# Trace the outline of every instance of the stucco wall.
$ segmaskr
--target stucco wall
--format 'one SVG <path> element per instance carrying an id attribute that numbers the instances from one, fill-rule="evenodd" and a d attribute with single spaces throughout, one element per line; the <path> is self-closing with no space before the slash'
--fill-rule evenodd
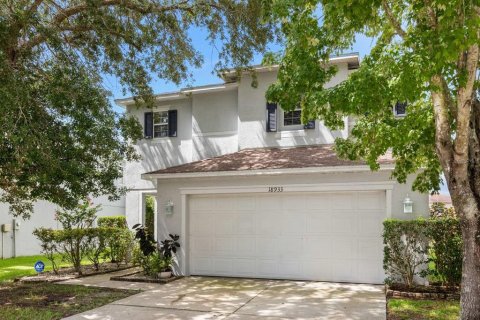
<path id="1" fill-rule="evenodd" d="M 265 93 L 268 88 L 276 79 L 276 72 L 268 72 L 258 73 L 257 78 L 258 86 L 255 88 L 250 85 L 252 80 L 250 76 L 245 76 L 240 83 L 238 90 L 238 106 L 239 128 L 238 138 L 239 142 L 239 149 L 278 146 L 290 146 L 316 144 L 332 144 L 337 137 L 347 137 L 348 133 L 348 119 L 345 117 L 345 127 L 343 130 L 333 131 L 324 126 L 322 122 L 317 120 L 315 129 L 307 130 L 303 130 L 303 126 L 283 126 L 283 111 L 279 106 L 277 119 L 279 124 L 279 128 L 278 132 L 266 132 L 266 102 Z M 325 86 L 330 87 L 339 83 L 347 78 L 350 72 L 346 63 L 338 64 L 338 73 Z"/>
<path id="2" fill-rule="evenodd" d="M 15 246 L 14 239 L 13 225 L 11 232 L 3 233 L 3 241 L 0 237 L 0 243 L 3 247 L 3 258 L 13 257 L 13 255 L 20 256 L 39 254 L 41 250 L 39 241 L 34 237 L 32 233 L 35 228 L 44 227 L 58 229 L 61 227 L 55 219 L 55 212 L 58 208 L 55 204 L 45 201 L 37 201 L 34 205 L 34 211 L 31 215 L 31 219 L 14 218 L 20 222 L 20 229 L 15 231 Z M 123 197 L 117 201 L 109 202 L 106 196 L 93 199 L 94 205 L 102 204 L 102 209 L 96 216 L 125 215 L 125 198 Z M 8 205 L 4 203 L 0 203 L 0 225 L 13 223 L 14 217 L 8 213 Z"/>
<path id="3" fill-rule="evenodd" d="M 334 183 L 350 183 L 381 182 L 390 181 L 390 171 L 369 172 L 341 173 L 288 174 L 273 176 L 253 176 L 247 177 L 243 176 L 218 178 L 198 178 L 158 180 L 157 197 L 158 204 L 157 221 L 159 239 L 166 238 L 169 233 L 174 233 L 181 234 L 182 230 L 182 208 L 180 188 L 198 188 L 213 187 L 217 188 L 228 187 L 257 186 L 279 186 Z M 428 216 L 428 195 L 411 191 L 412 178 L 410 178 L 407 184 L 401 184 L 394 182 L 392 193 L 392 217 L 400 219 L 412 219 L 421 216 Z M 408 193 L 414 204 L 414 214 L 403 214 L 403 201 Z M 165 203 L 171 200 L 174 204 L 174 213 L 171 215 L 165 215 Z M 179 256 L 181 263 L 185 252 L 182 250 Z M 186 239 L 182 238 L 182 245 Z"/>

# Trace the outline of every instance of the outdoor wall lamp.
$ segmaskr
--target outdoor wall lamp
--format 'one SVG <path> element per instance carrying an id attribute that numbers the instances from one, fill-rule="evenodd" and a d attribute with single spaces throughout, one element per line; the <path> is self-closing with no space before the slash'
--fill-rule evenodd
<path id="1" fill-rule="evenodd" d="M 167 215 L 169 215 L 173 214 L 174 205 L 172 200 L 170 200 L 166 202 L 165 207 L 165 211 Z"/>
<path id="2" fill-rule="evenodd" d="M 403 209 L 404 213 L 408 214 L 413 213 L 413 202 L 410 198 L 408 193 L 403 202 Z"/>

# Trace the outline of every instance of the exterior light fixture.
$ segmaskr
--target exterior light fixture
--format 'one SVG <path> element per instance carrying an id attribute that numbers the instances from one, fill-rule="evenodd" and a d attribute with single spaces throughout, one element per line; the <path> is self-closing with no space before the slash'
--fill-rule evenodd
<path id="1" fill-rule="evenodd" d="M 409 214 L 413 213 L 413 202 L 410 198 L 408 193 L 403 202 L 403 209 L 404 213 Z"/>
<path id="2" fill-rule="evenodd" d="M 165 207 L 165 211 L 167 215 L 169 215 L 173 214 L 174 205 L 172 200 L 170 200 L 166 202 Z"/>

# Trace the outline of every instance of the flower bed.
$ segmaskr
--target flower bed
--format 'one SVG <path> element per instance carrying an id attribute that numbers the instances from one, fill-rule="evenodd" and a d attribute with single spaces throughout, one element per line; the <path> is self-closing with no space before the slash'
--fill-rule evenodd
<path id="1" fill-rule="evenodd" d="M 163 284 L 168 283 L 184 277 L 182 276 L 173 276 L 169 278 L 154 278 L 145 274 L 144 272 L 139 271 L 131 273 L 120 276 L 114 276 L 110 278 L 110 280 L 117 281 L 141 282 L 150 283 L 161 283 Z"/>
<path id="2" fill-rule="evenodd" d="M 460 291 L 459 287 L 455 287 L 435 286 L 434 285 L 426 286 L 415 285 L 410 287 L 403 284 L 396 283 L 386 287 L 386 294 L 387 298 L 396 297 L 400 297 L 420 299 L 434 299 L 457 300 L 460 298 Z"/>
<path id="3" fill-rule="evenodd" d="M 15 279 L 14 281 L 17 282 L 31 283 L 46 282 L 52 283 L 66 280 L 90 276 L 104 274 L 112 272 L 124 270 L 132 268 L 134 266 L 131 264 L 125 264 L 119 265 L 116 263 L 102 263 L 97 271 L 93 265 L 82 267 L 82 274 L 77 273 L 74 267 L 59 268 L 57 275 L 52 271 L 41 273 L 37 275 L 31 276 L 27 276 Z"/>

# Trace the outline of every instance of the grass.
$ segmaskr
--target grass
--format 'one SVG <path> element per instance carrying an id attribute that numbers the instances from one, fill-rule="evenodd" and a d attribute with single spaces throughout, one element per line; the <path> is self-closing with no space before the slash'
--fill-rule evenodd
<path id="1" fill-rule="evenodd" d="M 32 256 L 25 256 L 0 260 L 0 282 L 6 281 L 10 281 L 18 277 L 37 274 L 34 269 L 34 265 L 38 260 L 42 260 L 45 264 L 45 271 L 51 271 L 52 267 L 51 262 L 42 255 L 36 255 Z M 61 262 L 60 255 L 56 260 L 58 265 L 62 267 L 67 267 L 72 265 L 65 262 Z M 84 259 L 83 264 L 90 264 L 90 261 Z"/>
<path id="2" fill-rule="evenodd" d="M 48 320 L 59 319 L 105 305 L 116 300 L 124 298 L 139 292 L 131 290 L 123 290 L 104 288 L 100 288 L 72 285 L 66 285 L 46 283 L 32 284 L 4 283 L 0 285 L 0 318 L 4 320 L 29 320 L 33 319 L 38 320 Z"/>
<path id="3" fill-rule="evenodd" d="M 460 310 L 459 301 L 443 300 L 418 300 L 399 298 L 393 298 L 388 300 L 387 309 L 387 320 L 455 320 L 459 319 L 459 314 Z"/>

